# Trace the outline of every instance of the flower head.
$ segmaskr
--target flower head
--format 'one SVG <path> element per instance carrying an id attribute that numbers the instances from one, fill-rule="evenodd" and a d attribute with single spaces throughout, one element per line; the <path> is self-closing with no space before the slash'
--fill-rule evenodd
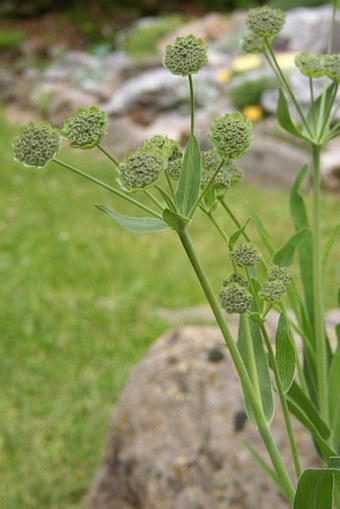
<path id="1" fill-rule="evenodd" d="M 258 35 L 252 32 L 247 32 L 241 39 L 240 45 L 242 50 L 247 53 L 260 53 L 264 51 L 266 47 L 266 45 L 264 37 L 260 35 Z"/>
<path id="2" fill-rule="evenodd" d="M 328 55 L 324 55 L 322 61 L 324 71 L 327 76 L 331 79 L 339 83 L 340 79 L 340 54 L 330 54 Z"/>
<path id="3" fill-rule="evenodd" d="M 192 35 L 184 37 L 177 37 L 175 43 L 170 45 L 167 45 L 165 51 L 165 55 L 163 59 L 163 65 L 176 75 L 188 76 L 197 73 L 207 61 L 207 47 L 203 40 Z"/>
<path id="4" fill-rule="evenodd" d="M 232 159 L 236 159 L 245 153 L 249 148 L 253 140 L 252 125 L 251 121 L 249 119 L 245 119 L 241 113 L 237 112 L 233 113 L 227 114 L 219 118 L 215 119 L 212 123 L 209 134 L 209 138 L 212 144 L 218 152 L 227 157 Z"/>
<path id="5" fill-rule="evenodd" d="M 295 61 L 296 66 L 298 67 L 301 73 L 308 77 L 315 78 L 321 77 L 325 75 L 325 71 L 322 62 L 323 58 L 323 54 L 317 53 L 303 52 L 296 56 Z"/>
<path id="6" fill-rule="evenodd" d="M 253 266 L 261 260 L 261 258 L 258 252 L 255 247 L 250 244 L 239 244 L 230 252 L 230 256 L 233 262 L 237 265 L 243 267 L 248 267 Z"/>
<path id="7" fill-rule="evenodd" d="M 64 126 L 61 132 L 61 135 L 70 142 L 72 147 L 76 148 L 89 149 L 100 144 L 106 133 L 107 123 L 107 114 L 94 106 L 87 108 L 79 108 L 74 117 L 69 118 L 64 121 Z"/>
<path id="8" fill-rule="evenodd" d="M 164 169 L 164 160 L 162 154 L 158 151 L 153 151 L 141 148 L 139 148 L 134 152 L 127 154 L 122 162 L 119 166 L 120 180 L 122 187 L 129 191 L 134 191 L 146 188 L 155 183 L 158 179 L 162 170 Z"/>
<path id="9" fill-rule="evenodd" d="M 222 308 L 229 314 L 235 313 L 242 314 L 247 312 L 251 307 L 253 299 L 245 287 L 235 283 L 227 286 L 226 288 L 222 289 L 219 295 Z"/>
<path id="10" fill-rule="evenodd" d="M 160 135 L 156 135 L 151 138 L 147 140 L 143 143 L 142 148 L 160 153 L 164 160 L 164 168 L 170 177 L 176 180 L 178 180 L 182 165 L 182 158 L 183 152 L 181 147 L 179 143 L 165 136 Z"/>
<path id="11" fill-rule="evenodd" d="M 286 291 L 286 285 L 281 281 L 276 279 L 276 280 L 269 281 L 263 284 L 259 294 L 263 299 L 271 303 L 278 301 L 282 298 Z"/>
<path id="12" fill-rule="evenodd" d="M 202 176 L 201 183 L 204 185 L 211 181 L 211 178 L 215 175 L 213 184 L 216 189 L 228 189 L 232 183 L 239 181 L 243 175 L 243 171 L 235 166 L 233 160 L 229 159 L 225 160 L 222 165 L 223 158 L 216 150 L 210 149 L 201 153 L 202 163 Z M 217 174 L 216 173 L 219 167 L 220 169 Z"/>
<path id="13" fill-rule="evenodd" d="M 265 38 L 271 38 L 277 35 L 281 30 L 284 24 L 285 20 L 285 16 L 283 12 L 279 9 L 275 9 L 268 6 L 264 6 L 262 7 L 254 8 L 249 10 L 246 22 L 248 29 L 252 32 L 258 36 L 261 36 Z"/>
<path id="14" fill-rule="evenodd" d="M 60 146 L 61 140 L 59 131 L 53 128 L 47 122 L 31 122 L 22 127 L 19 136 L 14 139 L 12 143 L 14 151 L 14 158 L 25 165 L 35 167 L 44 167 L 48 162 L 54 158 Z"/>
<path id="15" fill-rule="evenodd" d="M 268 271 L 269 281 L 273 281 L 276 280 L 281 281 L 284 285 L 288 285 L 291 282 L 292 278 L 292 274 L 288 271 L 286 267 L 279 267 L 275 265 L 270 267 Z"/>
<path id="16" fill-rule="evenodd" d="M 248 286 L 248 281 L 242 275 L 237 273 L 233 273 L 228 278 L 223 281 L 223 286 L 227 287 L 228 286 L 233 284 L 236 283 L 242 287 L 247 288 Z"/>

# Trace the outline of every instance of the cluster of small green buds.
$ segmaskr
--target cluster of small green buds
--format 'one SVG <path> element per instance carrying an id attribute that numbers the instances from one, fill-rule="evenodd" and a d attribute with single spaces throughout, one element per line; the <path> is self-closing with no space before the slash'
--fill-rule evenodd
<path id="1" fill-rule="evenodd" d="M 164 161 L 164 168 L 170 177 L 176 180 L 178 180 L 182 165 L 182 157 L 183 153 L 180 144 L 174 140 L 170 139 L 166 136 L 156 135 L 151 138 L 147 140 L 143 143 L 142 148 L 145 149 L 158 152 L 163 155 Z"/>
<path id="2" fill-rule="evenodd" d="M 53 128 L 47 122 L 30 122 L 21 128 L 20 133 L 12 142 L 14 159 L 26 165 L 33 167 L 44 167 L 48 162 L 54 158 L 59 149 L 61 142 L 61 138 L 58 130 Z"/>
<path id="3" fill-rule="evenodd" d="M 225 157 L 232 159 L 237 159 L 248 150 L 253 140 L 253 127 L 251 121 L 238 112 L 230 113 L 218 118 L 213 121 L 209 133 L 209 138 L 215 149 Z"/>
<path id="4" fill-rule="evenodd" d="M 324 76 L 325 72 L 322 63 L 323 55 L 319 53 L 302 52 L 295 57 L 295 63 L 298 68 L 302 74 L 311 78 L 316 78 Z"/>
<path id="5" fill-rule="evenodd" d="M 255 265 L 261 260 L 261 256 L 253 245 L 249 244 L 238 244 L 230 253 L 230 257 L 235 264 L 241 267 L 250 267 Z"/>
<path id="6" fill-rule="evenodd" d="M 152 151 L 144 148 L 140 148 L 133 152 L 128 154 L 124 157 L 123 161 L 119 166 L 120 179 L 119 180 L 122 187 L 128 191 L 135 191 L 144 189 L 155 183 L 159 178 L 161 172 L 164 168 L 164 159 L 160 151 Z"/>
<path id="7" fill-rule="evenodd" d="M 175 180 L 178 180 L 181 172 L 182 166 L 183 152 L 181 147 L 178 142 L 173 142 L 177 144 L 173 146 L 173 150 L 170 156 L 169 157 L 166 172 L 169 176 L 171 178 Z"/>
<path id="8" fill-rule="evenodd" d="M 340 82 L 340 54 L 327 54 L 329 55 L 324 55 L 322 61 L 323 68 L 326 76 L 333 80 L 337 82 Z"/>
<path id="9" fill-rule="evenodd" d="M 214 149 L 201 152 L 202 168 L 202 172 L 201 181 L 202 185 L 209 183 L 215 174 L 215 176 L 213 184 L 216 189 L 228 189 L 232 183 L 235 183 L 243 177 L 243 171 L 235 166 L 234 161 L 230 159 L 223 160 L 222 156 Z"/>
<path id="10" fill-rule="evenodd" d="M 233 273 L 228 278 L 223 281 L 223 286 L 226 287 L 228 286 L 236 283 L 242 287 L 246 288 L 248 287 L 248 283 L 247 279 L 242 276 L 242 275 L 237 273 Z"/>
<path id="11" fill-rule="evenodd" d="M 185 37 L 177 37 L 175 43 L 170 45 L 167 45 L 165 51 L 165 55 L 163 59 L 163 65 L 176 75 L 187 76 L 197 73 L 207 61 L 207 46 L 203 41 L 203 40 L 192 35 L 189 35 Z"/>
<path id="12" fill-rule="evenodd" d="M 95 106 L 92 106 L 88 108 L 79 108 L 74 117 L 69 118 L 64 121 L 64 126 L 61 132 L 61 135 L 68 140 L 73 148 L 89 149 L 100 144 L 106 133 L 107 125 L 107 114 Z"/>
<path id="13" fill-rule="evenodd" d="M 242 50 L 247 53 L 261 53 L 266 49 L 266 45 L 265 38 L 261 36 L 257 35 L 252 32 L 247 32 L 241 39 L 240 45 Z"/>
<path id="14" fill-rule="evenodd" d="M 287 269 L 286 267 L 279 267 L 275 265 L 271 266 L 268 270 L 269 281 L 280 280 L 284 285 L 288 285 L 291 281 L 293 276 L 292 275 Z"/>
<path id="15" fill-rule="evenodd" d="M 259 292 L 259 296 L 263 299 L 271 303 L 278 301 L 282 298 L 286 291 L 286 285 L 282 281 L 278 280 L 273 280 L 267 282 L 263 284 Z"/>
<path id="16" fill-rule="evenodd" d="M 222 308 L 229 314 L 237 313 L 241 314 L 245 313 L 250 310 L 253 301 L 252 297 L 245 287 L 240 285 L 237 283 L 232 283 L 223 289 L 222 289 L 219 295 Z"/>
<path id="17" fill-rule="evenodd" d="M 246 21 L 247 28 L 253 33 L 257 36 L 263 37 L 267 39 L 270 39 L 276 36 L 281 30 L 284 24 L 285 20 L 285 15 L 280 9 L 272 8 L 268 6 L 262 6 L 264 7 L 253 8 L 249 10 Z"/>
<path id="18" fill-rule="evenodd" d="M 275 265 L 268 268 L 268 281 L 262 285 L 259 295 L 261 297 L 269 303 L 273 303 L 279 301 L 283 297 L 286 292 L 287 286 L 292 280 L 292 274 L 288 271 L 286 267 L 279 267 Z"/>

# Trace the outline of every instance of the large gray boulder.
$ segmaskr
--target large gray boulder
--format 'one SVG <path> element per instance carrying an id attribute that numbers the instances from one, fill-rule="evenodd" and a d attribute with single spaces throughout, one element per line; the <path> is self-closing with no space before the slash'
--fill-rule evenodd
<path id="1" fill-rule="evenodd" d="M 260 468 L 243 444 L 248 441 L 258 452 L 266 457 L 261 441 L 255 428 L 246 420 L 238 380 L 230 358 L 219 331 L 214 327 L 195 327 L 189 326 L 167 333 L 155 342 L 146 356 L 133 372 L 114 414 L 103 461 L 88 498 L 87 509 L 274 509 L 289 509 L 287 504 L 271 481 Z M 308 434 L 294 421 L 300 450 L 304 465 L 316 465 L 314 449 Z M 282 419 L 278 412 L 273 424 L 276 441 L 291 470 L 291 461 Z"/>

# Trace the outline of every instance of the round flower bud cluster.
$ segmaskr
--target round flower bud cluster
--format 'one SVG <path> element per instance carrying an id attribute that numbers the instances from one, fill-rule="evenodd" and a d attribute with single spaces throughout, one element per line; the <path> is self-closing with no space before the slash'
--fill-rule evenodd
<path id="1" fill-rule="evenodd" d="M 25 165 L 35 167 L 44 167 L 48 162 L 54 158 L 60 147 L 61 139 L 59 131 L 53 128 L 47 122 L 31 122 L 22 127 L 19 136 L 14 139 L 12 143 L 14 151 L 14 158 Z"/>
<path id="2" fill-rule="evenodd" d="M 222 290 L 219 295 L 222 308 L 229 314 L 237 313 L 241 314 L 245 313 L 250 310 L 253 301 L 252 297 L 244 286 L 240 286 L 240 285 L 236 283 L 232 283 Z"/>
<path id="3" fill-rule="evenodd" d="M 282 281 L 278 280 L 273 280 L 267 282 L 263 284 L 259 292 L 259 296 L 263 299 L 271 303 L 278 301 L 282 298 L 286 291 L 286 285 Z"/>
<path id="4" fill-rule="evenodd" d="M 279 267 L 275 265 L 270 267 L 268 271 L 269 281 L 279 280 L 280 281 L 285 285 L 287 285 L 291 282 L 292 278 L 292 274 L 288 271 L 286 267 Z"/>
<path id="5" fill-rule="evenodd" d="M 302 74 L 311 78 L 316 78 L 321 77 L 325 75 L 325 71 L 322 63 L 323 55 L 319 53 L 302 52 L 302 53 L 296 56 L 295 61 L 296 66 L 297 66 Z"/>
<path id="6" fill-rule="evenodd" d="M 230 257 L 235 264 L 242 267 L 249 267 L 253 266 L 261 260 L 261 258 L 257 250 L 250 244 L 240 244 L 234 248 L 230 253 Z"/>
<path id="7" fill-rule="evenodd" d="M 178 180 L 182 165 L 182 149 L 179 143 L 165 136 L 160 135 L 156 135 L 151 138 L 143 143 L 142 148 L 143 149 L 159 152 L 163 156 L 164 162 L 164 168 L 167 172 L 170 177 L 176 180 Z"/>
<path id="8" fill-rule="evenodd" d="M 257 35 L 256 34 L 252 32 L 247 32 L 241 39 L 240 45 L 242 50 L 247 53 L 261 53 L 266 49 L 266 45 L 264 37 Z"/>
<path id="9" fill-rule="evenodd" d="M 324 55 L 322 61 L 323 68 L 326 76 L 335 81 L 338 82 L 340 81 L 340 54 L 330 54 L 328 55 Z"/>
<path id="10" fill-rule="evenodd" d="M 222 166 L 221 164 L 223 159 L 219 153 L 212 149 L 206 151 L 202 151 L 201 155 L 202 161 L 202 177 L 201 182 L 203 185 L 208 183 L 214 175 L 220 166 L 220 169 L 216 175 L 213 183 L 216 188 L 221 189 L 228 189 L 232 183 L 239 181 L 243 176 L 243 171 L 235 167 L 233 160 L 227 159 Z"/>
<path id="11" fill-rule="evenodd" d="M 236 283 L 242 287 L 247 288 L 248 286 L 248 281 L 242 275 L 237 273 L 232 273 L 231 276 L 223 281 L 223 286 L 227 287 L 228 286 L 232 284 Z"/>
<path id="12" fill-rule="evenodd" d="M 237 159 L 248 150 L 253 140 L 252 124 L 250 120 L 244 118 L 242 114 L 238 112 L 234 112 L 215 119 L 212 123 L 209 134 L 209 138 L 215 149 L 225 157 L 233 159 Z"/>
<path id="13" fill-rule="evenodd" d="M 120 183 L 125 190 L 130 191 L 134 191 L 144 189 L 157 181 L 164 166 L 164 160 L 162 154 L 158 151 L 152 151 L 141 148 L 126 155 L 123 161 L 119 166 L 120 178 Z"/>
<path id="14" fill-rule="evenodd" d="M 100 144 L 106 133 L 107 123 L 107 117 L 106 113 L 100 110 L 97 107 L 93 106 L 88 108 L 79 108 L 74 117 L 69 118 L 64 121 L 64 126 L 60 134 L 71 143 L 71 147 L 85 149 L 89 149 Z"/>
<path id="15" fill-rule="evenodd" d="M 167 166 L 166 170 L 167 174 L 173 179 L 178 181 L 180 174 L 182 167 L 182 162 L 183 152 L 179 144 L 175 142 L 173 142 L 177 144 L 173 146 L 173 150 L 170 156 L 169 157 Z"/>
<path id="16" fill-rule="evenodd" d="M 255 8 L 249 10 L 246 21 L 246 25 L 251 32 L 258 36 L 266 38 L 271 38 L 277 35 L 281 30 L 284 24 L 285 20 L 285 16 L 283 12 L 279 9 L 272 8 L 268 6 L 261 7 Z"/>
<path id="17" fill-rule="evenodd" d="M 175 43 L 170 45 L 166 46 L 165 53 L 163 60 L 163 65 L 176 75 L 188 76 L 198 72 L 207 61 L 207 47 L 203 40 L 192 35 L 184 37 L 177 37 Z"/>

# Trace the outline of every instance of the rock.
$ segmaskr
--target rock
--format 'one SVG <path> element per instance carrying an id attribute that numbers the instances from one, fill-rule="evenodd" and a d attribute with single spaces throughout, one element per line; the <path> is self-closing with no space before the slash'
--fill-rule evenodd
<path id="1" fill-rule="evenodd" d="M 326 52 L 327 48 L 331 22 L 332 8 L 328 5 L 312 8 L 298 8 L 289 10 L 286 14 L 286 22 L 275 43 L 275 46 L 288 51 L 293 51 Z M 340 48 L 340 13 L 337 9 L 336 20 L 336 24 L 334 40 L 334 52 L 339 52 Z"/>
<path id="2" fill-rule="evenodd" d="M 244 446 L 244 442 L 248 442 L 261 454 L 266 455 L 256 429 L 246 419 L 238 380 L 219 331 L 214 327 L 186 327 L 166 334 L 155 342 L 144 359 L 134 370 L 114 413 L 103 463 L 94 482 L 88 498 L 87 509 L 273 509 L 288 509 L 288 505 L 283 499 L 272 482 L 260 468 Z M 313 446 L 308 434 L 294 421 L 300 451 L 304 466 L 317 464 Z M 273 423 L 275 438 L 287 464 L 291 465 L 290 456 L 281 416 L 277 414 Z"/>
<path id="3" fill-rule="evenodd" d="M 332 192 L 340 192 L 340 163 L 339 159 L 340 143 L 339 138 L 333 139 L 321 155 L 321 173 L 322 185 L 325 190 Z"/>

